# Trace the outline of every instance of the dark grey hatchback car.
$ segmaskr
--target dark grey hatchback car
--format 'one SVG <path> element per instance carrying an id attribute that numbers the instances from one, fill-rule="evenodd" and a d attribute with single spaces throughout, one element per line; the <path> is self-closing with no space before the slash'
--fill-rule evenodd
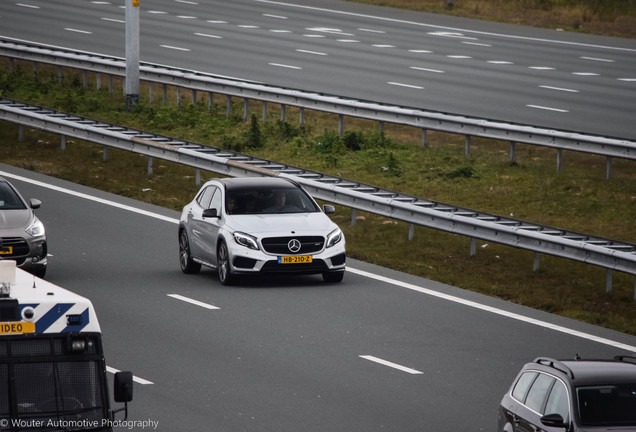
<path id="1" fill-rule="evenodd" d="M 510 432 L 565 431 L 569 432 L 636 431 L 636 357 L 626 356 L 618 356 L 610 360 L 584 360 L 577 357 L 573 360 L 558 360 L 540 357 L 524 365 L 500 403 L 498 417 L 498 431 Z"/>

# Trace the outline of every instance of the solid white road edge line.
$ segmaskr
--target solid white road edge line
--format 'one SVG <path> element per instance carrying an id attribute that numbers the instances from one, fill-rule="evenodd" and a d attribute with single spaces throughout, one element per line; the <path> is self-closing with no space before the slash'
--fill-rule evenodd
<path id="1" fill-rule="evenodd" d="M 369 355 L 361 355 L 358 357 L 386 366 L 411 374 L 423 374 L 423 372 L 410 368 L 388 361 Z"/>
<path id="2" fill-rule="evenodd" d="M 636 347 L 575 330 L 558 325 L 549 323 L 522 315 L 500 309 L 457 297 L 407 283 L 361 270 L 347 267 L 347 271 L 356 274 L 383 282 L 429 295 L 442 299 L 500 315 L 509 318 L 549 329 L 570 335 L 633 352 L 636 352 Z"/>
<path id="3" fill-rule="evenodd" d="M 396 280 L 347 266 L 347 271 L 362 276 L 443 299 L 510 318 L 520 321 L 599 343 L 632 352 L 636 352 L 636 347 L 568 328 L 525 316 L 457 297 Z M 71 195 L 112 206 L 168 222 L 178 224 L 178 219 L 168 217 L 126 205 L 88 195 L 21 176 L 6 172 L 0 170 L 0 175 Z"/>

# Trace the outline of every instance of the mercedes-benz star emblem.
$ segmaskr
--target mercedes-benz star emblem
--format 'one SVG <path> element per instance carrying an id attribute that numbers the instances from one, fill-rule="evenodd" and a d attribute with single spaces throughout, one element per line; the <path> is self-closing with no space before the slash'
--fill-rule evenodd
<path id="1" fill-rule="evenodd" d="M 301 248 L 301 242 L 297 239 L 293 239 L 288 242 L 288 249 L 293 253 L 297 253 Z"/>

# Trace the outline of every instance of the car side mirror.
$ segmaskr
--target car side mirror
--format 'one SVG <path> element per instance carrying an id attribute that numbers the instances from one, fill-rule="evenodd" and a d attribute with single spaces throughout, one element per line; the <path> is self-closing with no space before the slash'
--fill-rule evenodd
<path id="1" fill-rule="evenodd" d="M 32 209 L 36 209 L 40 208 L 40 207 L 42 203 L 40 200 L 32 198 L 31 200 L 30 198 L 30 206 Z"/>
<path id="2" fill-rule="evenodd" d="M 553 414 L 548 414 L 541 417 L 540 420 L 543 425 L 551 427 L 563 428 L 567 428 L 567 425 L 561 415 L 556 413 L 551 413 Z"/>
<path id="3" fill-rule="evenodd" d="M 114 379 L 114 400 L 117 402 L 128 402 L 132 401 L 133 397 L 133 377 L 132 372 L 116 372 Z"/>
<path id="4" fill-rule="evenodd" d="M 218 213 L 216 208 L 211 208 L 209 209 L 205 209 L 202 214 L 203 217 L 206 218 L 215 218 L 219 217 Z"/>
<path id="5" fill-rule="evenodd" d="M 335 213 L 335 207 L 332 205 L 325 204 L 324 206 L 323 204 L 323 210 L 325 214 L 331 214 Z"/>

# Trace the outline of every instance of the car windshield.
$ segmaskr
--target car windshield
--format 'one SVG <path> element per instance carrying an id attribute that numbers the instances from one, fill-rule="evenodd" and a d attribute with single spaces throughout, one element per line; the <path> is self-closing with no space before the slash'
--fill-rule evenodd
<path id="1" fill-rule="evenodd" d="M 578 401 L 578 406 L 581 425 L 592 426 L 636 426 L 636 383 L 628 384 L 578 387 L 576 390 Z"/>
<path id="2" fill-rule="evenodd" d="M 268 188 L 229 189 L 226 196 L 226 205 L 227 213 L 232 215 L 255 214 L 290 213 L 297 213 L 316 212 L 320 211 L 313 200 L 301 189 L 296 187 L 274 188 L 266 187 Z"/>
<path id="3" fill-rule="evenodd" d="M 19 197 L 11 186 L 7 183 L 3 181 L 0 181 L 0 210 L 4 210 L 27 209 L 23 202 Z"/>

